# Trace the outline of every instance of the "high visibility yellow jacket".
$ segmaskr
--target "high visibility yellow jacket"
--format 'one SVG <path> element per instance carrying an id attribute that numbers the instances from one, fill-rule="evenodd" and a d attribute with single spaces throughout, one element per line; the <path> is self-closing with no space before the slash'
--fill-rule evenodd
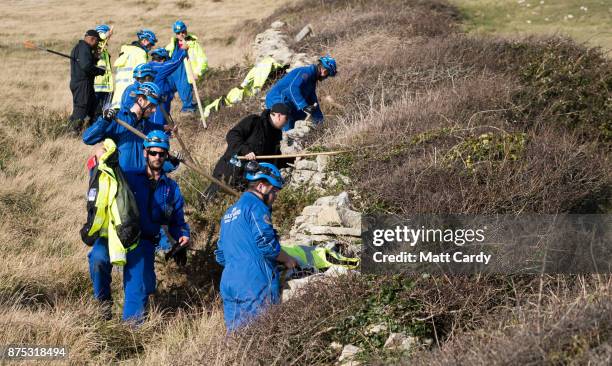
<path id="1" fill-rule="evenodd" d="M 333 265 L 337 265 L 345 267 L 349 269 L 354 269 L 358 267 L 360 259 L 356 258 L 345 257 L 333 250 L 321 247 L 302 245 L 281 245 L 281 248 L 284 252 L 293 257 L 298 261 L 301 267 L 306 268 L 310 267 L 318 270 L 330 268 Z"/>
<path id="2" fill-rule="evenodd" d="M 112 107 L 116 108 L 120 106 L 122 95 L 126 88 L 134 82 L 133 75 L 133 70 L 137 65 L 148 62 L 148 54 L 146 50 L 140 46 L 139 42 L 134 42 L 134 43 L 122 46 L 119 56 L 114 63 L 116 70 L 114 92 L 112 102 Z"/>
<path id="3" fill-rule="evenodd" d="M 244 90 L 238 87 L 236 87 L 231 89 L 228 93 L 225 98 L 225 104 L 229 106 L 241 102 L 243 99 L 244 94 Z"/>
<path id="4" fill-rule="evenodd" d="M 189 32 L 186 37 L 186 40 L 189 47 L 188 52 L 188 59 L 185 59 L 185 65 L 187 68 L 187 62 L 190 61 L 192 68 L 194 74 L 196 78 L 200 78 L 204 74 L 208 68 L 208 62 L 207 57 L 202 47 L 197 41 L 197 37 Z M 174 50 L 178 45 L 178 39 L 175 37 L 173 37 L 170 42 L 165 48 L 169 53 L 171 57 Z M 188 74 L 188 79 L 189 83 L 193 83 L 192 79 Z"/>
<path id="5" fill-rule="evenodd" d="M 112 92 L 114 84 L 113 82 L 112 67 L 110 60 L 110 55 L 107 49 L 105 47 L 100 54 L 100 60 L 98 61 L 97 66 L 103 66 L 106 70 L 105 75 L 96 76 L 94 80 L 94 88 L 95 92 Z"/>
<path id="6" fill-rule="evenodd" d="M 204 108 L 204 118 L 208 118 L 212 110 L 213 111 L 218 112 L 220 108 L 225 102 L 224 97 L 219 97 L 209 104 Z"/>
<path id="7" fill-rule="evenodd" d="M 262 88 L 268 78 L 270 73 L 275 69 L 284 66 L 276 62 L 272 57 L 268 56 L 259 62 L 250 70 L 245 78 L 241 84 L 241 86 L 244 90 L 244 95 L 249 96 L 257 94 Z"/>
<path id="8" fill-rule="evenodd" d="M 113 140 L 109 139 L 105 139 L 103 143 L 106 151 L 99 160 L 98 165 L 99 172 L 97 194 L 95 205 L 96 209 L 95 216 L 93 223 L 87 234 L 92 237 L 98 231 L 100 237 L 106 237 L 108 241 L 109 254 L 112 264 L 122 266 L 126 264 L 126 253 L 137 246 L 138 240 L 135 243 L 124 246 L 121 241 L 118 234 L 118 227 L 123 224 L 117 201 L 119 190 L 123 189 L 125 193 L 132 194 L 128 187 L 120 187 L 116 171 L 106 163 L 107 159 L 116 152 L 117 147 Z"/>

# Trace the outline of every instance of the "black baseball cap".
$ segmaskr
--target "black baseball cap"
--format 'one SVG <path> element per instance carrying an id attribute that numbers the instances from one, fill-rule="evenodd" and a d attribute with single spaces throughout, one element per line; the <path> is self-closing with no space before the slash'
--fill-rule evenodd
<path id="1" fill-rule="evenodd" d="M 270 111 L 275 113 L 279 113 L 285 115 L 289 115 L 291 111 L 288 105 L 283 103 L 276 103 L 271 107 Z"/>
<path id="2" fill-rule="evenodd" d="M 99 34 L 96 30 L 90 29 L 85 32 L 85 36 L 90 36 L 95 37 L 99 39 L 100 39 L 100 35 Z"/>

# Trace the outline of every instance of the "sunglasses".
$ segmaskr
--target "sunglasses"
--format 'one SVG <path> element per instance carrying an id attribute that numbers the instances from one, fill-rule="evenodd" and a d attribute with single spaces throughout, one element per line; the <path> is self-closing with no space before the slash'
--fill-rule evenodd
<path id="1" fill-rule="evenodd" d="M 147 150 L 148 154 L 154 157 L 158 156 L 159 154 L 160 158 L 166 158 L 168 155 L 168 153 L 164 151 L 163 152 Z"/>

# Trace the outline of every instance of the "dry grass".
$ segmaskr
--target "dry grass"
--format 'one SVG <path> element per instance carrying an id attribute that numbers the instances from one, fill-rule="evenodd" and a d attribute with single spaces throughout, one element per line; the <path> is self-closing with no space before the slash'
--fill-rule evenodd
<path id="1" fill-rule="evenodd" d="M 113 48 L 130 37 L 130 32 L 145 24 L 157 31 L 164 42 L 171 36 L 168 25 L 180 15 L 203 39 L 213 65 L 236 63 L 253 35 L 278 17 L 286 21 L 292 34 L 311 21 L 317 35 L 294 47 L 309 53 L 331 52 L 339 59 L 339 76 L 324 82 L 319 90 L 327 122 L 312 141 L 325 146 L 373 147 L 334 161 L 334 166 L 353 177 L 356 203 L 368 211 L 431 212 L 598 212 L 608 210 L 611 178 L 608 146 L 593 129 L 609 112 L 599 99 L 581 109 L 577 120 L 559 116 L 556 102 L 576 99 L 570 92 L 527 103 L 541 89 L 519 66 L 527 57 L 531 62 L 550 52 L 551 44 L 534 40 L 514 42 L 467 37 L 457 27 L 458 11 L 441 1 L 392 0 L 373 2 L 355 0 L 304 2 L 280 10 L 262 22 L 240 29 L 240 22 L 269 15 L 274 8 L 258 2 L 130 1 L 93 6 L 100 19 L 82 18 L 82 8 L 45 5 L 45 19 L 24 33 L 23 14 L 41 15 L 43 5 L 0 6 L 7 19 L 1 29 L 0 54 L 6 62 L 0 75 L 9 87 L 2 95 L 0 123 L 0 254 L 0 344 L 23 343 L 68 344 L 72 363 L 207 364 L 330 364 L 339 354 L 328 347 L 331 341 L 364 345 L 368 363 L 400 363 L 403 356 L 381 351 L 381 339 L 362 336 L 365 328 L 382 320 L 399 329 L 435 339 L 441 347 L 420 350 L 411 362 L 481 364 L 552 360 L 562 363 L 600 360 L 609 345 L 609 279 L 593 277 L 524 277 L 508 276 L 400 278 L 342 277 L 332 286 L 317 288 L 308 296 L 275 308 L 242 334 L 225 337 L 217 288 L 220 269 L 212 260 L 219 216 L 231 201 L 225 199 L 206 206 L 199 197 L 205 182 L 183 170 L 175 175 L 185 193 L 197 251 L 190 254 L 190 266 L 182 270 L 173 263 L 156 263 L 161 282 L 148 322 L 134 330 L 114 320 L 103 322 L 91 297 L 86 258 L 86 250 L 76 234 L 84 218 L 85 161 L 89 148 L 63 134 L 61 124 L 69 108 L 68 67 L 64 60 L 18 49 L 22 35 L 66 51 L 90 22 L 112 21 L 118 26 Z M 195 119 L 179 119 L 184 136 L 203 167 L 210 169 L 225 148 L 225 131 L 247 113 L 257 112 L 263 104 L 259 98 L 254 98 L 213 115 L 205 132 Z M 585 79 L 602 74 L 601 79 L 580 90 L 588 96 L 597 95 L 608 82 L 610 66 L 596 54 L 561 41 L 569 66 L 583 66 Z M 222 95 L 242 80 L 246 66 L 216 69 L 204 85 L 202 94 L 207 100 Z M 478 136 L 484 132 L 499 136 L 526 136 L 516 160 L 505 151 L 479 151 Z M 114 273 L 115 314 L 122 303 L 120 273 Z M 451 155 L 452 150 L 475 154 L 476 164 L 469 166 Z M 563 74 L 559 74 L 553 86 L 563 92 Z M 80 19 L 58 27 L 58 18 Z M 324 96 L 330 96 L 342 106 L 326 104 Z M 237 38 L 226 55 L 227 43 L 232 35 Z M 291 207 L 290 196 L 283 207 Z"/>
<path id="2" fill-rule="evenodd" d="M 102 3 L 76 3 L 59 0 L 41 2 L 23 2 L 18 4 L 7 2 L 0 3 L 0 11 L 3 15 L 3 21 L 0 27 L 0 56 L 3 61 L 0 78 L 4 82 L 0 97 L 2 109 L 8 106 L 22 110 L 36 109 L 43 106 L 53 110 L 63 112 L 71 110 L 71 96 L 69 88 L 69 62 L 61 57 L 41 52 L 24 49 L 22 43 L 28 39 L 52 49 L 69 54 L 71 49 L 84 32 L 102 23 L 114 24 L 114 34 L 109 46 L 114 60 L 117 56 L 121 44 L 134 41 L 136 30 L 145 27 L 155 31 L 161 46 L 166 46 L 172 35 L 171 27 L 174 20 L 181 19 L 187 23 L 189 30 L 197 35 L 207 54 L 211 66 L 229 66 L 243 62 L 249 51 L 251 39 L 241 31 L 253 21 L 267 16 L 286 2 L 266 0 L 262 1 L 246 0 L 217 3 L 201 0 L 183 1 L 193 6 L 187 9 L 174 1 L 143 0 L 133 1 L 110 1 Z"/>

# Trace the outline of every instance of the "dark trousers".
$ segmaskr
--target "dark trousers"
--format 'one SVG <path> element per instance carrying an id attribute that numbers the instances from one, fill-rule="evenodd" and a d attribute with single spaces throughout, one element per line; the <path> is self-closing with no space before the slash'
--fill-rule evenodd
<path id="1" fill-rule="evenodd" d="M 96 107 L 96 97 L 93 85 L 93 81 L 83 80 L 84 81 L 71 82 L 70 87 L 73 97 L 73 111 L 70 120 L 74 129 L 80 129 L 84 120 L 89 116 L 89 123 L 93 123 Z"/>

